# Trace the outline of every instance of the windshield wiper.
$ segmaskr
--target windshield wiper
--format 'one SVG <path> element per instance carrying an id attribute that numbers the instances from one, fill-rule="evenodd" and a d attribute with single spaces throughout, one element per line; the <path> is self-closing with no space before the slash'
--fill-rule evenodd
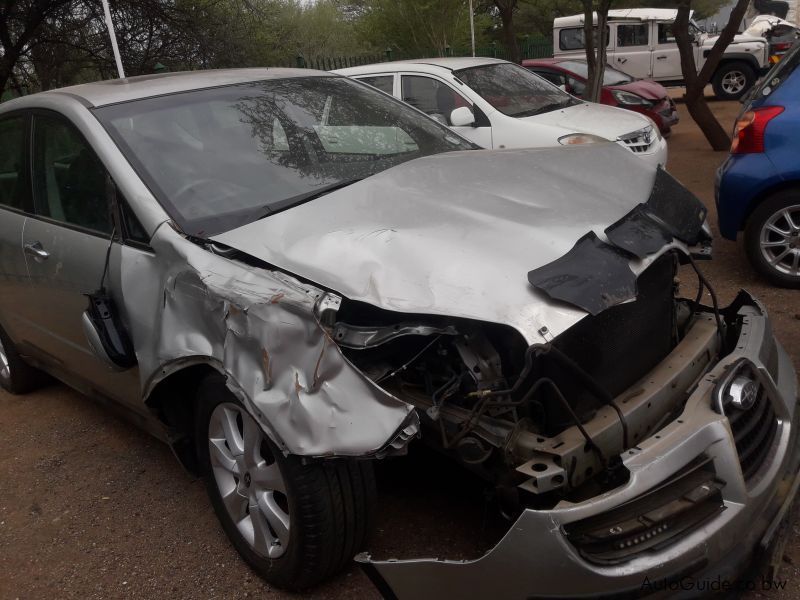
<path id="1" fill-rule="evenodd" d="M 315 188 L 309 191 L 280 201 L 263 207 L 266 212 L 257 217 L 256 220 L 264 218 L 273 214 L 302 204 L 348 186 L 362 180 L 364 178 L 353 178 L 339 181 L 328 185 Z"/>
<path id="2" fill-rule="evenodd" d="M 547 104 L 538 108 L 526 111 L 513 115 L 518 118 L 523 117 L 533 116 L 549 112 L 572 105 L 573 101 L 569 98 L 562 101 Z"/>

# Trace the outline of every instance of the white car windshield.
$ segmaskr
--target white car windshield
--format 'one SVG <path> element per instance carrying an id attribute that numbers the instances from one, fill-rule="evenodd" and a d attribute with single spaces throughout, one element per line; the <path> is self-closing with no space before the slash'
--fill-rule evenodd
<path id="1" fill-rule="evenodd" d="M 333 76 L 278 79 L 186 92 L 122 103 L 96 109 L 95 113 L 164 208 L 186 233 L 201 237 L 217 234 L 310 200 L 404 162 L 427 155 L 475 148 L 471 143 L 408 106 L 356 81 Z"/>
<path id="2" fill-rule="evenodd" d="M 454 71 L 454 76 L 467 85 L 497 110 L 511 117 L 527 117 L 563 108 L 581 102 L 562 90 L 524 68 L 512 63 L 495 63 Z"/>

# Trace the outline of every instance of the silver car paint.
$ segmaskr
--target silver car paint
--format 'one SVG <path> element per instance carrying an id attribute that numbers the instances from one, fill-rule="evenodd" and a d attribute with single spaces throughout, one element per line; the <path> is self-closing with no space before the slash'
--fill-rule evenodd
<path id="1" fill-rule="evenodd" d="M 121 267 L 122 278 L 119 298 L 124 304 L 134 337 L 144 397 L 148 396 L 157 383 L 174 371 L 192 364 L 208 364 L 227 376 L 227 383 L 276 443 L 288 453 L 307 456 L 370 455 L 382 449 L 402 425 L 409 428 L 407 435 L 417 433 L 411 407 L 379 388 L 354 368 L 315 318 L 314 309 L 323 292 L 279 272 L 250 267 L 204 251 L 164 223 L 150 242 L 156 255 L 146 258 L 124 250 Z"/>
<path id="2" fill-rule="evenodd" d="M 392 311 L 456 316 L 511 325 L 531 344 L 552 339 L 588 314 L 577 308 L 554 302 L 529 286 L 526 273 L 566 254 L 577 240 L 591 229 L 604 239 L 603 230 L 649 197 L 657 171 L 614 143 L 600 147 L 579 146 L 559 148 L 447 153 L 410 161 L 317 200 L 217 236 L 216 240 L 336 291 L 352 300 L 360 300 Z M 632 272 L 639 273 L 670 246 L 642 261 L 631 260 Z M 620 176 L 625 172 L 625 194 L 620 193 Z"/>

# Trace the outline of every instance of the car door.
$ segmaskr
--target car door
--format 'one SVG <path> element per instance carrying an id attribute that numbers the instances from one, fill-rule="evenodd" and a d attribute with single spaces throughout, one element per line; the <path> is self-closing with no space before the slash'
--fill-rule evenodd
<path id="1" fill-rule="evenodd" d="M 492 135 L 491 126 L 485 123 L 485 116 L 478 114 L 479 109 L 451 86 L 442 80 L 432 76 L 416 74 L 401 74 L 401 99 L 437 120 L 483 148 L 492 149 Z M 455 127 L 450 124 L 450 114 L 456 108 L 465 106 L 471 109 L 476 119 L 476 126 Z"/>
<path id="2" fill-rule="evenodd" d="M 679 52 L 676 41 L 672 32 L 672 22 L 660 22 L 656 24 L 656 41 L 653 54 L 653 70 L 652 75 L 653 79 L 666 80 L 672 79 L 677 80 L 682 79 L 682 73 Z"/>
<path id="3" fill-rule="evenodd" d="M 86 140 L 67 119 L 54 112 L 34 112 L 32 120 L 32 173 L 34 212 L 27 220 L 22 236 L 22 243 L 29 279 L 24 306 L 19 308 L 36 327 L 29 340 L 43 359 L 70 378 L 77 378 L 107 396 L 134 405 L 138 405 L 138 373 L 135 369 L 115 373 L 91 351 L 82 323 L 82 316 L 88 305 L 87 295 L 104 285 L 110 288 L 115 280 L 112 264 L 118 264 L 111 255 L 112 218 L 109 207 L 107 173 L 102 163 Z"/>
<path id="4" fill-rule="evenodd" d="M 27 155 L 28 115 L 18 113 L 0 117 L 0 198 L 0 324 L 11 338 L 20 345 L 30 334 L 28 321 L 20 310 L 23 306 L 28 287 L 28 275 L 23 252 L 23 232 L 27 220 L 26 212 L 31 209 L 32 204 Z"/>
<path id="5" fill-rule="evenodd" d="M 652 55 L 650 43 L 651 31 L 651 22 L 645 22 L 615 23 L 615 46 L 613 54 L 612 66 L 634 77 L 641 78 L 649 78 L 652 74 Z"/>

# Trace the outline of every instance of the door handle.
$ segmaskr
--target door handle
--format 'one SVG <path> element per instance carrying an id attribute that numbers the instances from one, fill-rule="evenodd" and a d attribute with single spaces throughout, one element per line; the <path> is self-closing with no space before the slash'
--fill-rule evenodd
<path id="1" fill-rule="evenodd" d="M 627 58 L 622 57 L 618 57 L 620 58 L 617 58 L 617 61 L 623 64 L 626 62 L 627 62 Z"/>
<path id="2" fill-rule="evenodd" d="M 50 253 L 45 250 L 40 242 L 37 241 L 24 245 L 24 250 L 25 254 L 31 256 L 38 262 L 42 262 L 50 257 Z"/>
<path id="3" fill-rule="evenodd" d="M 657 61 L 658 60 L 663 60 L 667 58 L 667 56 L 666 55 L 656 56 Z"/>

